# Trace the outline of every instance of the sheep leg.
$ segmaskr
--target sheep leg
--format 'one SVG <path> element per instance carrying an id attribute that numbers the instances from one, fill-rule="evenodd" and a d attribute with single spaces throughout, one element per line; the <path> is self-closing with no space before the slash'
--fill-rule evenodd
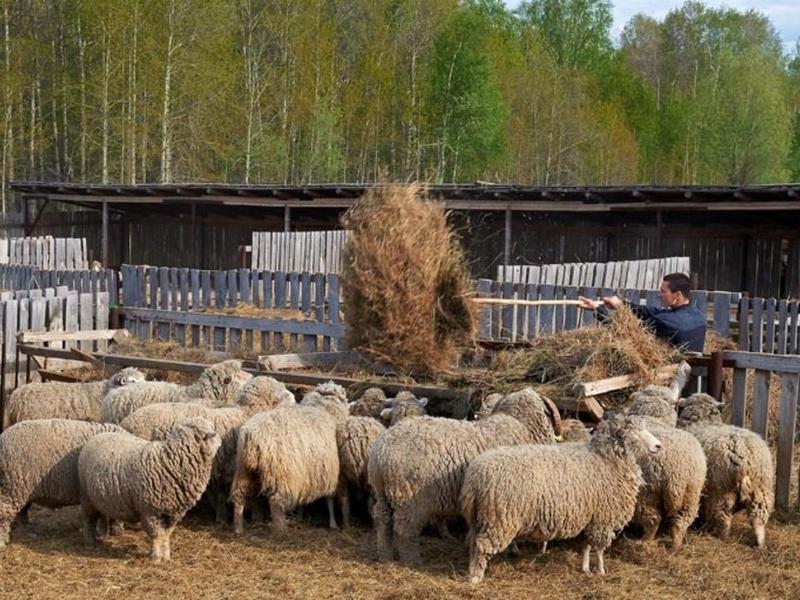
<path id="1" fill-rule="evenodd" d="M 392 512 L 384 495 L 376 494 L 374 501 L 372 514 L 373 522 L 376 533 L 378 557 L 381 562 L 389 562 L 393 560 L 394 556 L 392 545 L 391 529 L 392 519 Z"/>
<path id="2" fill-rule="evenodd" d="M 274 531 L 280 533 L 287 531 L 286 511 L 287 507 L 283 500 L 275 494 L 269 495 L 269 505 L 271 517 L 271 526 Z"/>
<path id="3" fill-rule="evenodd" d="M 643 539 L 646 541 L 651 541 L 655 539 L 661 522 L 661 515 L 659 510 L 652 506 L 642 507 L 639 519 L 639 523 L 643 529 Z"/>
<path id="4" fill-rule="evenodd" d="M 419 538 L 425 523 L 413 506 L 406 506 L 394 512 L 394 540 L 402 563 L 409 565 L 417 565 L 421 564 Z"/>
<path id="5" fill-rule="evenodd" d="M 114 536 L 118 536 L 123 534 L 125 530 L 125 525 L 124 521 L 111 519 L 108 523 L 108 529 L 109 535 Z"/>
<path id="6" fill-rule="evenodd" d="M 327 497 L 326 500 L 327 507 L 329 518 L 329 528 L 335 530 L 339 528 L 335 518 L 334 497 Z"/>
<path id="7" fill-rule="evenodd" d="M 350 514 L 349 491 L 347 484 L 343 482 L 337 489 L 337 497 L 340 507 L 342 515 L 342 528 L 346 529 L 350 527 Z"/>
<path id="8" fill-rule="evenodd" d="M 99 540 L 98 531 L 98 523 L 102 515 L 90 505 L 82 502 L 82 510 L 85 523 L 84 534 L 88 542 L 95 544 Z"/>
<path id="9" fill-rule="evenodd" d="M 0 549 L 4 548 L 10 541 L 10 536 L 11 524 L 16 516 L 17 508 L 11 500 L 4 494 L 0 491 Z"/>
<path id="10" fill-rule="evenodd" d="M 709 498 L 705 512 L 716 534 L 722 539 L 726 539 L 730 532 L 733 510 L 736 500 L 734 493 L 725 493 Z"/>
<path id="11" fill-rule="evenodd" d="M 19 514 L 18 517 L 20 523 L 25 526 L 29 525 L 30 521 L 29 515 L 29 511 L 31 507 L 31 503 L 27 503 L 22 509 Z"/>
<path id="12" fill-rule="evenodd" d="M 243 519 L 245 504 L 247 499 L 255 494 L 251 496 L 251 492 L 255 492 L 255 483 L 254 479 L 246 469 L 237 467 L 235 475 L 231 487 L 229 499 L 233 506 L 233 519 L 234 531 L 238 536 L 243 533 Z"/>
<path id="13" fill-rule="evenodd" d="M 599 574 L 604 575 L 606 574 L 604 563 L 604 549 L 600 549 L 596 550 L 596 554 L 598 566 L 597 571 Z"/>
<path id="14" fill-rule="evenodd" d="M 668 494 L 667 511 L 671 521 L 670 526 L 670 531 L 671 545 L 672 549 L 677 551 L 682 546 L 688 529 L 697 517 L 699 510 L 701 491 L 698 487 L 692 484 L 688 484 L 684 489 L 682 494 Z M 673 498 L 679 498 L 677 505 L 668 501 Z"/>
<path id="15" fill-rule="evenodd" d="M 587 574 L 591 574 L 591 565 L 590 561 L 591 551 L 591 545 L 587 543 L 584 547 L 583 552 L 582 567 L 582 571 Z"/>

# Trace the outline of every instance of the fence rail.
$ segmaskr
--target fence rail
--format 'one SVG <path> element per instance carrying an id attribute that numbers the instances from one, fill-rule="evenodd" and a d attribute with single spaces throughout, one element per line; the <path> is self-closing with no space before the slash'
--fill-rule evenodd
<path id="1" fill-rule="evenodd" d="M 502 283 L 514 283 L 621 289 L 657 290 L 663 276 L 670 273 L 680 272 L 688 275 L 690 271 L 690 257 L 671 257 L 660 259 L 624 261 L 601 263 L 569 263 L 534 266 L 530 265 L 502 265 L 498 267 L 497 280 Z"/>
<path id="2" fill-rule="evenodd" d="M 42 289 L 66 286 L 68 290 L 86 293 L 108 292 L 111 306 L 116 306 L 118 302 L 118 284 L 119 278 L 117 272 L 112 269 L 107 269 L 98 271 L 90 270 L 44 270 L 29 266 L 16 266 L 0 265 L 0 289 L 13 291 Z"/>
<path id="3" fill-rule="evenodd" d="M 253 270 L 312 272 L 328 272 L 339 273 L 341 269 L 342 252 L 348 231 L 342 230 L 330 230 L 328 231 L 291 232 L 253 232 L 251 248 L 251 266 Z"/>
<path id="4" fill-rule="evenodd" d="M 32 266 L 41 269 L 61 270 L 84 269 L 89 269 L 86 238 L 55 238 L 47 235 L 46 237 L 29 237 L 0 239 L 0 264 Z"/>
<path id="5" fill-rule="evenodd" d="M 126 327 L 135 336 L 144 340 L 174 341 L 181 346 L 203 347 L 219 351 L 250 355 L 278 351 L 318 352 L 343 349 L 344 326 L 340 321 L 320 322 L 312 319 L 302 320 L 244 317 L 232 315 L 132 308 L 125 308 L 120 311 L 125 318 Z"/>

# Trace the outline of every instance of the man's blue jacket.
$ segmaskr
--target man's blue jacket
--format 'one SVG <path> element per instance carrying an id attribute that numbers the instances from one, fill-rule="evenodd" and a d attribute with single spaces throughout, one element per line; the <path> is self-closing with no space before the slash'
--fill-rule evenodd
<path id="1" fill-rule="evenodd" d="M 651 328 L 657 337 L 664 339 L 673 345 L 692 352 L 702 352 L 704 347 L 706 332 L 706 317 L 702 311 L 690 304 L 674 308 L 656 308 L 633 304 L 626 302 L 626 304 L 643 323 Z M 610 315 L 606 306 L 600 306 L 597 312 L 598 320 L 602 323 L 609 319 Z"/>

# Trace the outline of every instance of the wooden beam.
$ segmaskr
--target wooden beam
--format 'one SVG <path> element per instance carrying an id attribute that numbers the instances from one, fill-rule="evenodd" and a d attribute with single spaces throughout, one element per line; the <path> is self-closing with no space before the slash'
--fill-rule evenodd
<path id="1" fill-rule="evenodd" d="M 60 331 L 46 332 L 33 332 L 29 331 L 21 332 L 17 335 L 18 342 L 25 344 L 54 342 L 65 341 L 91 341 L 98 340 L 119 342 L 130 337 L 129 331 L 122 329 L 105 329 L 103 330 L 93 330 L 69 332 Z"/>
<path id="2" fill-rule="evenodd" d="M 633 374 L 628 374 L 584 383 L 577 385 L 578 397 L 591 397 L 601 395 L 613 391 L 621 390 L 635 385 L 637 379 Z M 665 380 L 675 375 L 678 365 L 669 365 L 658 369 L 656 376 L 656 380 L 661 381 Z"/>
<path id="3" fill-rule="evenodd" d="M 105 367 L 104 363 L 99 359 L 77 348 L 71 348 L 70 353 L 74 356 L 76 360 L 80 360 L 84 362 L 87 362 L 97 367 L 101 368 Z"/>
<path id="4" fill-rule="evenodd" d="M 477 304 L 499 304 L 506 305 L 529 306 L 542 306 L 546 305 L 569 306 L 579 306 L 583 303 L 578 300 L 537 300 L 535 301 L 506 298 L 472 298 L 472 301 Z"/>
<path id="5" fill-rule="evenodd" d="M 511 238 L 512 234 L 512 227 L 511 206 L 509 202 L 505 210 L 504 239 L 504 265 L 511 265 L 511 246 L 512 242 Z"/>
<path id="6" fill-rule="evenodd" d="M 356 366 L 363 365 L 366 361 L 362 354 L 354 351 L 344 352 L 287 353 L 259 356 L 256 361 L 264 371 L 277 371 L 291 369 L 322 368 L 331 368 L 339 365 Z"/>
<path id="7" fill-rule="evenodd" d="M 79 382 L 83 381 L 83 380 L 73 375 L 69 375 L 62 373 L 40 369 L 39 368 L 38 372 L 43 382 L 50 381 L 54 381 L 72 383 Z"/>

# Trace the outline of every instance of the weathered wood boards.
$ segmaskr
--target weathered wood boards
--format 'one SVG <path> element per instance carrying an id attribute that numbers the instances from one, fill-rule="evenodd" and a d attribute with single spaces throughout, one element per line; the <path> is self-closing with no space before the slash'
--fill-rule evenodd
<path id="1" fill-rule="evenodd" d="M 278 232 L 253 232 L 251 248 L 251 268 L 255 270 L 338 273 L 341 271 L 342 252 L 348 234 L 347 230 L 331 230 L 328 231 Z"/>

